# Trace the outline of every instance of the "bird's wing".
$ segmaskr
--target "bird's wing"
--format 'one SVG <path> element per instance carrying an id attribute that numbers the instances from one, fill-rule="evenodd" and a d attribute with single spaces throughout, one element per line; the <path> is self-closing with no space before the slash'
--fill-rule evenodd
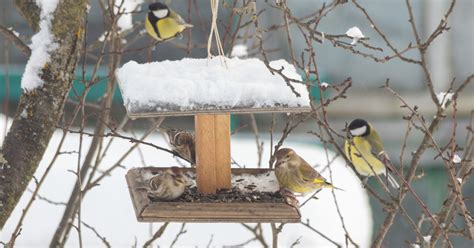
<path id="1" fill-rule="evenodd" d="M 182 25 L 188 28 L 193 27 L 193 25 L 191 24 L 186 23 L 182 17 L 178 14 L 172 10 L 170 10 L 170 17 L 174 19 L 179 25 Z"/>
<path id="2" fill-rule="evenodd" d="M 305 161 L 303 161 L 300 166 L 300 170 L 302 175 L 303 180 L 310 182 L 322 183 L 326 182 L 325 178 L 323 177 L 313 168 Z"/>
<path id="3" fill-rule="evenodd" d="M 382 141 L 377 131 L 371 126 L 371 135 L 370 133 L 371 138 L 369 139 L 368 140 L 372 148 L 371 153 L 382 162 L 389 171 L 392 171 L 391 167 L 387 165 L 387 160 L 390 160 L 387 154 L 385 153 Z"/>
<path id="4" fill-rule="evenodd" d="M 382 153 L 384 152 L 384 149 L 382 141 L 378 133 L 373 127 L 371 124 L 370 129 L 371 127 L 371 131 L 369 135 L 370 137 L 366 140 L 368 140 L 372 148 L 372 153 L 377 157 Z"/>

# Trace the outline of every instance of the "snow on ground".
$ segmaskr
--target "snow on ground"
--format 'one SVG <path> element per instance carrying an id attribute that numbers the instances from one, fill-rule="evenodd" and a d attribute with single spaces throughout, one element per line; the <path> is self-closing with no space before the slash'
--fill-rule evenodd
<path id="1" fill-rule="evenodd" d="M 266 107 L 280 104 L 293 107 L 310 105 L 306 88 L 303 84 L 292 84 L 302 96 L 297 98 L 286 84 L 283 78 L 278 75 L 272 75 L 263 62 L 255 58 L 248 59 L 226 58 L 227 68 L 221 64 L 221 58 L 215 57 L 211 59 L 204 58 L 200 59 L 187 58 L 177 61 L 167 61 L 139 64 L 134 61 L 130 61 L 117 70 L 116 73 L 126 108 L 131 112 L 135 109 L 147 109 L 159 111 L 174 110 L 185 110 L 213 108 L 217 105 L 224 108 L 237 106 L 254 107 Z M 284 66 L 283 75 L 296 80 L 302 80 L 295 68 L 284 60 L 278 60 L 270 63 L 271 68 L 280 69 Z"/>
<path id="2" fill-rule="evenodd" d="M 32 42 L 30 46 L 31 50 L 31 55 L 26 65 L 24 73 L 22 77 L 21 84 L 23 90 L 32 90 L 43 85 L 43 80 L 39 76 L 40 71 L 46 63 L 48 63 L 50 59 L 50 52 L 56 48 L 57 46 L 53 39 L 54 39 L 51 29 L 53 15 L 59 0 L 35 0 L 41 10 L 40 14 L 39 31 L 31 38 Z"/>
<path id="3" fill-rule="evenodd" d="M 143 0 L 124 0 L 122 4 L 122 1 L 115 1 L 115 4 L 114 9 L 116 14 L 119 13 L 123 13 L 120 17 L 117 22 L 117 26 L 118 26 L 121 32 L 132 29 L 133 28 L 132 15 L 130 12 L 136 11 L 143 2 Z"/>
<path id="4" fill-rule="evenodd" d="M 140 154 L 136 151 L 120 164 L 128 169 L 117 169 L 98 186 L 85 196 L 82 207 L 82 220 L 91 225 L 109 241 L 113 247 L 131 247 L 136 242 L 140 248 L 150 237 L 150 224 L 137 222 L 124 176 L 129 168 L 142 166 Z M 335 191 L 346 225 L 352 238 L 362 247 L 368 247 L 371 241 L 372 229 L 372 218 L 368 197 L 357 178 L 341 159 L 336 159 L 332 165 L 333 183 L 346 191 Z M 17 247 L 47 247 L 65 207 L 52 205 L 37 199 L 26 217 L 21 234 L 16 243 Z M 206 247 L 212 236 L 212 246 L 237 245 L 253 237 L 251 233 L 239 224 L 209 223 L 205 224 L 186 224 L 186 232 L 177 243 L 177 247 Z M 318 200 L 312 200 L 301 209 L 303 222 L 308 218 L 315 228 L 344 246 L 345 238 L 330 189 L 325 189 L 317 195 Z M 75 182 L 75 176 L 67 170 L 75 170 L 77 165 L 77 154 L 61 154 L 39 194 L 52 200 L 66 202 Z M 280 247 L 289 247 L 295 240 L 300 239 L 299 247 L 334 247 L 330 243 L 300 224 L 286 224 L 279 238 Z M 247 167 L 253 167 L 257 160 L 255 141 L 251 136 L 241 135 L 232 139 L 232 155 L 238 163 Z M 291 142 L 284 145 L 294 149 L 311 164 L 321 165 L 316 167 L 319 171 L 327 161 L 323 150 L 314 145 Z M 166 153 L 146 146 L 141 147 L 146 165 L 167 167 L 177 165 L 176 160 Z M 119 158 L 132 144 L 125 140 L 115 139 L 101 169 L 104 170 L 116 162 Z M 32 193 L 26 192 L 0 235 L 0 240 L 5 242 L 9 239 L 23 208 L 30 197 Z M 54 135 L 35 177 L 40 177 L 51 160 L 62 133 L 58 131 Z M 153 244 L 163 247 L 169 246 L 181 227 L 181 223 L 171 223 L 159 240 Z M 87 228 L 83 227 L 82 232 L 84 247 L 103 247 L 101 241 Z M 63 151 L 77 151 L 79 144 L 79 136 L 72 133 L 65 143 Z M 73 229 L 66 247 L 79 247 L 77 233 Z M 166 146 L 164 139 L 158 133 L 146 140 L 162 146 Z M 263 224 L 265 240 L 271 244 L 271 230 L 269 224 Z M 266 145 L 264 151 L 263 161 L 269 161 L 269 147 Z M 84 136 L 84 145 L 83 152 L 87 150 L 91 138 Z M 252 241 L 246 247 L 261 247 L 258 242 Z M 4 117 L 0 115 L 0 132 L 3 131 Z M 160 227 L 162 223 L 153 223 L 153 233 Z M 325 170 L 321 173 L 330 180 L 329 171 Z M 35 183 L 31 182 L 28 188 L 33 189 Z M 329 154 L 331 159 L 335 154 Z M 263 140 L 268 145 L 268 140 Z M 300 202 L 306 200 L 300 198 Z"/>
<path id="5" fill-rule="evenodd" d="M 355 26 L 347 30 L 346 35 L 352 38 L 353 38 L 351 45 L 352 45 L 356 44 L 359 40 L 360 39 L 365 37 L 361 31 L 358 27 Z"/>

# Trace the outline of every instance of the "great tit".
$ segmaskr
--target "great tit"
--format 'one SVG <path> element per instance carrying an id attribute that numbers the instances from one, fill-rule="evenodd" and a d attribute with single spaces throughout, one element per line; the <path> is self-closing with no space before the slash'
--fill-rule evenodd
<path id="1" fill-rule="evenodd" d="M 149 35 L 155 39 L 159 41 L 171 39 L 179 35 L 187 28 L 193 27 L 193 25 L 186 23 L 181 16 L 172 10 L 166 5 L 157 1 L 156 3 L 149 4 L 148 11 L 145 23 L 145 27 Z"/>
<path id="2" fill-rule="evenodd" d="M 388 181 L 393 188 L 398 189 L 399 187 L 397 182 L 390 173 L 388 173 L 385 165 L 378 157 L 384 156 L 388 158 L 385 153 L 381 139 L 375 128 L 365 120 L 361 119 L 355 119 L 348 125 L 348 138 L 345 142 L 345 151 L 346 155 L 353 165 L 357 172 L 361 175 L 369 177 L 376 175 L 385 175 Z"/>

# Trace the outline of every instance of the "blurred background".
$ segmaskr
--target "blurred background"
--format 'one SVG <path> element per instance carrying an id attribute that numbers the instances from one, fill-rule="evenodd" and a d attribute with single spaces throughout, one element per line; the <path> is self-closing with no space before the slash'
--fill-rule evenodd
<path id="1" fill-rule="evenodd" d="M 410 105 L 417 105 L 426 119 L 432 118 L 436 110 L 427 91 L 426 82 L 421 67 L 396 59 L 386 63 L 377 63 L 334 46 L 329 42 L 314 45 L 321 79 L 329 84 L 341 82 L 348 77 L 352 77 L 353 85 L 349 90 L 347 99 L 341 99 L 328 106 L 328 118 L 335 128 L 342 130 L 347 122 L 358 117 L 372 121 L 383 138 L 386 149 L 396 164 L 400 165 L 399 157 L 406 129 L 406 122 L 402 118 L 407 112 L 400 108 L 400 102 L 381 87 L 389 77 L 391 86 L 401 94 Z M 453 12 L 448 21 L 450 30 L 435 41 L 429 50 L 429 63 L 436 92 L 446 92 L 454 77 L 457 86 L 474 72 L 474 0 L 458 0 Z M 21 93 L 21 77 L 28 58 L 0 35 L 0 113 L 13 118 Z M 379 27 L 400 50 L 414 40 L 405 2 L 397 0 L 378 1 L 374 0 L 359 0 Z M 183 39 L 172 43 L 161 43 L 151 53 L 151 60 L 176 60 L 185 57 L 207 57 L 206 43 L 210 18 L 202 18 L 208 22 L 197 23 L 190 33 L 185 33 Z M 385 47 L 384 41 L 379 37 L 363 14 L 349 3 L 338 7 L 320 22 L 318 31 L 333 34 L 344 34 L 350 27 L 357 26 L 374 46 Z M 435 152 L 426 152 L 422 159 L 420 172 L 425 174 L 422 180 L 415 181 L 414 186 L 428 206 L 441 206 L 446 196 L 447 177 L 441 160 L 434 160 Z M 421 0 L 412 2 L 418 29 L 424 39 L 436 28 L 447 9 L 450 0 Z M 466 133 L 465 128 L 469 124 L 471 112 L 474 108 L 474 88 L 472 83 L 459 97 L 457 105 L 457 142 L 462 147 L 465 143 Z M 20 38 L 28 44 L 33 32 L 16 10 L 12 1 L 1 0 L 0 21 L 3 26 L 10 27 L 18 33 Z M 145 13 L 136 12 L 132 15 L 134 24 L 140 26 L 134 31 L 139 40 L 128 48 L 135 51 L 123 54 L 122 63 L 132 60 L 147 62 L 147 51 L 138 49 L 151 43 L 151 39 L 140 33 Z M 271 49 L 270 59 L 289 59 L 290 53 L 286 33 L 280 30 L 264 41 L 266 48 Z M 87 38 L 89 43 L 96 41 L 103 33 L 105 25 L 97 1 L 91 1 Z M 308 121 L 290 135 L 288 139 L 316 146 L 322 146 L 317 138 L 307 132 L 317 129 L 316 123 Z M 257 9 L 266 8 L 265 13 L 259 16 L 259 25 L 266 27 L 283 23 L 282 11 L 270 8 L 262 1 L 258 1 Z M 302 17 L 321 7 L 324 1 L 308 0 L 288 2 L 293 15 Z M 232 125 L 238 136 L 254 139 L 249 115 L 232 116 Z M 407 225 L 405 221 L 397 218 L 396 223 L 388 235 L 388 242 L 395 245 L 402 245 L 408 234 L 404 230 Z M 93 87 L 87 98 L 90 103 L 98 103 L 105 90 L 108 72 L 106 67 L 99 69 L 99 75 L 105 78 Z M 452 133 L 453 119 L 449 116 L 440 126 L 435 139 L 442 145 L 446 144 Z M 189 117 L 167 118 L 164 125 L 193 130 L 193 119 Z M 76 81 L 70 95 L 70 102 L 66 108 L 66 115 L 84 87 L 79 79 L 83 69 L 78 67 Z M 260 114 L 256 117 L 261 136 L 268 137 L 272 114 Z M 291 31 L 296 55 L 300 54 L 307 46 L 298 29 L 293 27 Z M 125 113 L 119 91 L 117 89 L 112 112 L 118 121 Z M 422 133 L 414 130 L 408 141 L 406 151 L 414 151 L 421 141 Z M 255 38 L 239 38 L 236 43 L 246 45 L 250 56 L 258 52 Z M 172 1 L 171 6 L 187 20 L 188 16 L 188 1 Z M 378 204 L 373 201 L 375 229 L 379 227 L 384 215 Z M 412 198 L 407 197 L 407 211 L 418 217 L 420 210 Z M 276 132 L 281 132 L 287 117 L 283 115 L 276 115 Z M 198 4 L 201 17 L 210 16 L 209 3 Z M 472 179 L 470 185 L 466 185 L 464 194 L 472 197 L 474 193 L 474 184 Z M 227 20 L 231 10 L 223 8 L 219 13 L 220 20 Z M 94 60 L 93 55 L 86 59 L 86 79 Z M 195 45 L 190 53 L 178 47 L 187 45 L 190 39 Z M 472 247 L 467 241 L 456 240 L 457 247 Z M 418 53 L 414 50 L 405 55 L 418 59 Z M 470 210 L 474 211 L 473 199 L 466 201 Z M 136 121 L 134 128 L 140 128 L 140 121 Z M 314 90 L 315 97 L 319 97 L 319 90 Z M 225 51 L 230 53 L 231 47 L 225 47 Z M 409 161 L 411 155 L 407 155 L 404 162 Z M 88 119 L 90 125 L 94 125 L 94 120 Z M 391 54 L 388 49 L 381 54 Z M 269 143 L 264 148 L 268 153 Z M 435 213 L 440 209 L 432 208 Z M 221 1 L 229 4 L 233 1 Z"/>

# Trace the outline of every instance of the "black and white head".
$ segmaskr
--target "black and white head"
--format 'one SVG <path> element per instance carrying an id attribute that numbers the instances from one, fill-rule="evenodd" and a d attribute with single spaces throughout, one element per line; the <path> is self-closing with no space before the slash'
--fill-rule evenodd
<path id="1" fill-rule="evenodd" d="M 365 136 L 369 135 L 370 131 L 370 126 L 368 122 L 362 119 L 355 119 L 349 124 L 348 128 L 350 136 L 354 137 L 361 136 Z"/>
<path id="2" fill-rule="evenodd" d="M 150 4 L 149 3 L 148 9 L 149 7 L 149 10 L 153 15 L 159 19 L 161 19 L 166 17 L 169 15 L 170 11 L 167 5 L 164 4 L 159 2 L 154 3 Z"/>

